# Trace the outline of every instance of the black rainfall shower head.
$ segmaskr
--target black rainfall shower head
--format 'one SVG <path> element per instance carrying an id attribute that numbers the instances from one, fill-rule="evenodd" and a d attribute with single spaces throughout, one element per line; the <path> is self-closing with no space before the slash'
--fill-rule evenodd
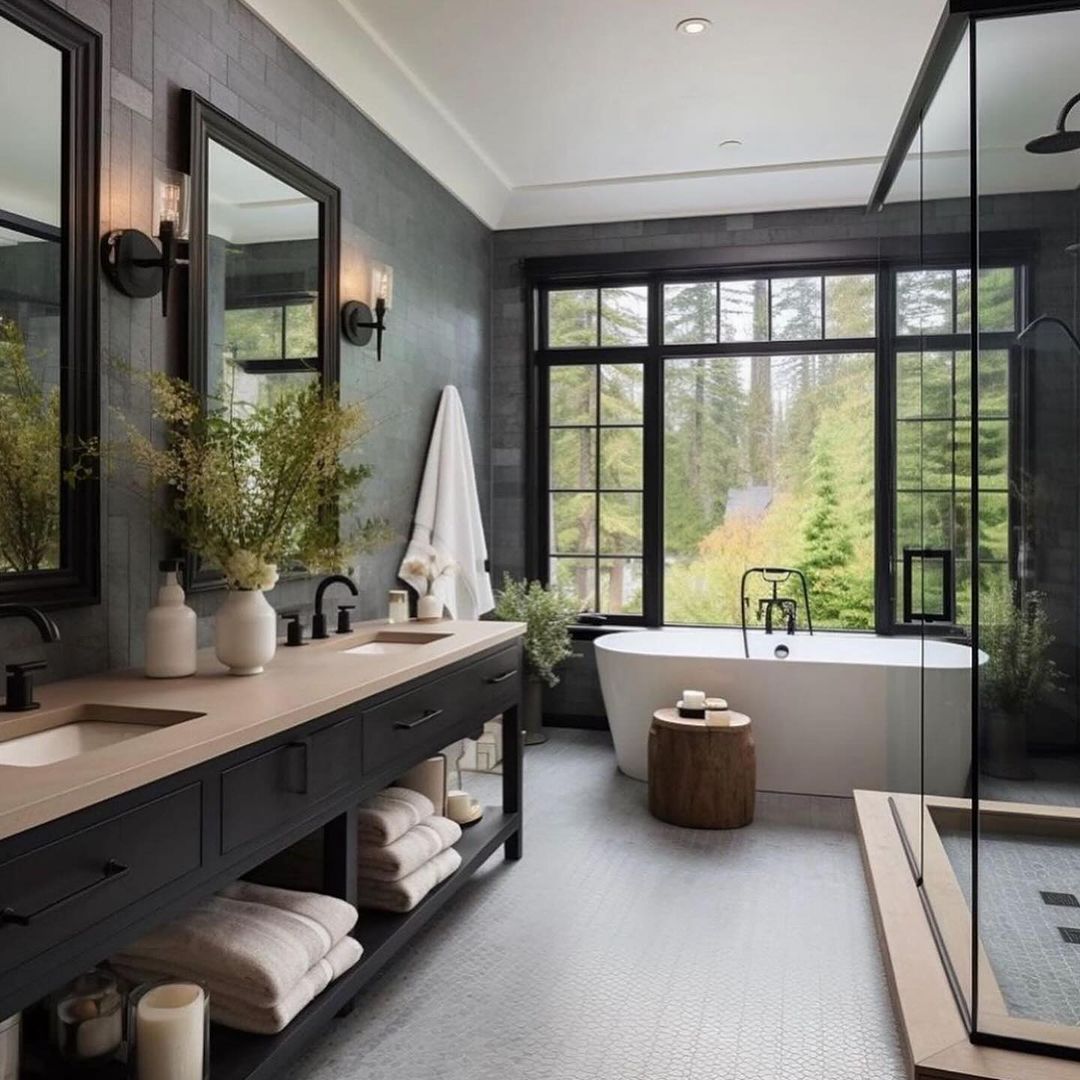
<path id="1" fill-rule="evenodd" d="M 1060 112 L 1057 123 L 1056 130 L 1052 133 L 1035 138 L 1026 144 L 1026 150 L 1031 153 L 1044 155 L 1057 154 L 1080 149 L 1080 131 L 1072 131 L 1064 129 L 1069 114 L 1072 109 L 1080 100 L 1080 92 L 1069 99 Z"/>

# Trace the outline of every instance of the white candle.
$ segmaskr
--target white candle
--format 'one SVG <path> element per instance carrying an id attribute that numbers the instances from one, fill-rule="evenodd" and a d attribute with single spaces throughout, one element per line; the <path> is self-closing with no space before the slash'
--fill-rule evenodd
<path id="1" fill-rule="evenodd" d="M 706 695 L 704 691 L 698 690 L 684 690 L 682 694 L 682 703 L 685 708 L 692 709 L 704 709 L 706 705 Z"/>
<path id="2" fill-rule="evenodd" d="M 136 1010 L 136 1056 L 138 1080 L 204 1080 L 205 996 L 201 986 L 187 983 L 169 983 L 150 989 L 139 999 Z"/>

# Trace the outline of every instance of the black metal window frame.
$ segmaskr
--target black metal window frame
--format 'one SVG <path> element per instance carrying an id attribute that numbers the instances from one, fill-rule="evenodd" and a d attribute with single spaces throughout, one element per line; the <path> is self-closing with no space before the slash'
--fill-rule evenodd
<path id="1" fill-rule="evenodd" d="M 940 237 L 933 252 L 916 253 L 910 241 L 784 246 L 772 260 L 767 249 L 747 249 L 766 258 L 710 263 L 695 252 L 671 257 L 671 265 L 648 269 L 645 255 L 610 256 L 600 269 L 587 269 L 583 258 L 529 260 L 525 265 L 529 289 L 527 309 L 528 423 L 527 431 L 526 556 L 529 575 L 548 583 L 550 558 L 548 371 L 559 365 L 643 364 L 643 419 L 644 449 L 642 573 L 642 615 L 605 615 L 607 626 L 664 627 L 663 437 L 664 360 L 680 357 L 763 356 L 871 353 L 875 356 L 875 632 L 883 635 L 908 634 L 956 635 L 964 631 L 954 624 L 907 626 L 900 621 L 898 555 L 894 549 L 896 501 L 895 453 L 896 414 L 895 385 L 898 351 L 932 351 L 947 336 L 949 350 L 974 349 L 973 333 L 900 337 L 895 330 L 895 282 L 899 272 L 937 268 L 967 269 L 968 237 Z M 663 285 L 767 279 L 770 283 L 769 319 L 771 332 L 771 282 L 780 278 L 874 274 L 876 331 L 873 337 L 664 345 Z M 648 286 L 648 337 L 645 345 L 548 347 L 548 294 L 562 290 L 631 287 Z M 1016 318 L 1019 326 L 1030 308 L 1030 273 L 1019 252 L 1026 251 L 1031 239 L 1002 233 L 999 256 L 979 267 L 1008 266 L 1016 268 Z M 1016 416 L 1019 388 L 1015 331 L 980 335 L 980 348 L 1008 348 L 1010 358 L 1010 421 Z M 1019 424 L 1010 423 L 1010 488 L 1015 492 L 1014 473 L 1020 456 L 1015 441 Z M 1015 568 L 1014 529 L 1010 526 L 1009 573 Z M 1014 495 L 1010 496 L 1010 524 L 1016 511 Z M 813 257 L 800 261 L 799 254 L 812 247 Z"/>

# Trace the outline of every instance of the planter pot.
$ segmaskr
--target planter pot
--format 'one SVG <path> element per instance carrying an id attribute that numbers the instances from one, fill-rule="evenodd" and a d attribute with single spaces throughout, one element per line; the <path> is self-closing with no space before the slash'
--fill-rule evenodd
<path id="1" fill-rule="evenodd" d="M 1011 714 L 995 709 L 985 709 L 980 718 L 982 741 L 981 772 L 994 778 L 1026 780 L 1033 779 L 1035 775 L 1028 762 L 1026 725 L 1024 716 Z"/>
<path id="2" fill-rule="evenodd" d="M 548 737 L 543 730 L 543 693 L 544 685 L 542 680 L 531 675 L 526 678 L 524 686 L 522 708 L 523 713 L 522 724 L 525 734 L 525 745 L 537 745 L 545 743 Z"/>
<path id="3" fill-rule="evenodd" d="M 442 600 L 434 595 L 429 594 L 418 597 L 417 618 L 421 621 L 436 621 L 442 619 L 444 607 Z"/>
<path id="4" fill-rule="evenodd" d="M 277 614 L 261 590 L 230 590 L 215 617 L 215 649 L 218 660 L 234 675 L 254 675 L 262 672 L 275 654 L 277 643 Z"/>

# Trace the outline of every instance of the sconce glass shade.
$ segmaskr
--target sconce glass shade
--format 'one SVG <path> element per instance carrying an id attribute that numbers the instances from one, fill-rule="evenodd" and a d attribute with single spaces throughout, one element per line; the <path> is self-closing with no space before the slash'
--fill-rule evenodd
<path id="1" fill-rule="evenodd" d="M 159 167 L 155 174 L 155 196 L 153 230 L 154 235 L 160 236 L 162 222 L 171 223 L 175 240 L 189 240 L 190 227 L 189 176 L 176 170 Z"/>
<path id="2" fill-rule="evenodd" d="M 375 307 L 380 298 L 386 311 L 392 307 L 393 291 L 393 268 L 385 264 L 373 262 L 371 273 L 371 306 Z"/>

